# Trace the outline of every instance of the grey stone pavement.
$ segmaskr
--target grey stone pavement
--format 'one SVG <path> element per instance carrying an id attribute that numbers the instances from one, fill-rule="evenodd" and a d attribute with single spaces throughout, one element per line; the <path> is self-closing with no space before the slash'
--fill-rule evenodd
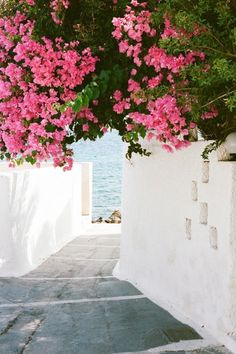
<path id="1" fill-rule="evenodd" d="M 153 303 L 128 282 L 120 281 L 112 276 L 113 269 L 119 257 L 119 235 L 85 235 L 76 239 L 67 245 L 60 251 L 48 259 L 35 270 L 20 278 L 0 278 L 0 354 L 43 354 L 86 354 L 143 353 L 149 353 L 148 349 L 153 348 L 150 353 L 182 354 L 189 353 L 195 354 L 228 353 L 223 347 L 194 350 L 170 350 L 167 346 L 176 343 L 196 343 L 195 348 L 203 341 L 198 333 L 188 326 L 178 321 L 163 309 Z"/>

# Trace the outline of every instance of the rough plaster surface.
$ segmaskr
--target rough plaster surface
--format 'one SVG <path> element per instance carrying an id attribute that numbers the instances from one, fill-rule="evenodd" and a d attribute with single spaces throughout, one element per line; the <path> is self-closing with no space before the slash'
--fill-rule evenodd
<path id="1" fill-rule="evenodd" d="M 191 144 L 190 148 L 172 154 L 168 154 L 155 144 L 147 146 L 154 153 L 148 158 L 134 157 L 132 163 L 124 159 L 123 188 L 123 209 L 121 251 L 120 267 L 115 270 L 121 279 L 126 279 L 130 281 L 154 301 L 161 304 L 188 321 L 195 324 L 196 328 L 204 328 L 236 352 L 236 348 L 233 336 L 236 331 L 236 184 L 236 162 L 219 162 L 213 153 L 210 163 L 206 165 L 202 164 L 201 155 L 205 145 L 204 141 Z M 197 186 L 198 198 L 193 197 L 193 180 Z"/>
<path id="2" fill-rule="evenodd" d="M 56 169 L 51 166 L 45 166 L 40 169 L 21 167 L 13 169 L 8 168 L 5 164 L 0 164 L 0 192 L 1 196 L 0 205 L 0 276 L 14 276 L 21 275 L 33 269 L 51 254 L 57 251 L 68 242 L 82 233 L 82 201 L 87 205 L 87 214 L 89 202 L 86 201 L 86 195 L 81 193 L 82 184 L 81 175 L 82 169 L 90 169 L 89 165 L 75 164 L 73 170 L 65 173 L 60 169 Z M 88 185 L 86 189 L 88 196 L 88 201 L 90 198 Z"/>

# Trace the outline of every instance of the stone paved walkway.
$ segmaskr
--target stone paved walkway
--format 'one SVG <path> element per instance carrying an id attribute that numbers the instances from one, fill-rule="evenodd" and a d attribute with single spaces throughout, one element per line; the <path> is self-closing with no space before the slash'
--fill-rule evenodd
<path id="1" fill-rule="evenodd" d="M 120 281 L 112 276 L 113 269 L 119 257 L 119 234 L 103 235 L 86 235 L 76 239 L 47 260 L 34 271 L 21 278 L 0 278 L 0 354 L 92 354 L 106 354 L 136 352 L 145 353 L 190 353 L 194 354 L 227 353 L 223 348 L 208 348 L 201 351 L 168 350 L 168 345 L 181 341 L 185 343 L 196 343 L 196 347 L 204 342 L 199 335 L 191 328 L 177 320 L 164 310 L 151 302 L 134 287 L 125 281 Z M 149 352 L 148 348 L 161 347 Z"/>

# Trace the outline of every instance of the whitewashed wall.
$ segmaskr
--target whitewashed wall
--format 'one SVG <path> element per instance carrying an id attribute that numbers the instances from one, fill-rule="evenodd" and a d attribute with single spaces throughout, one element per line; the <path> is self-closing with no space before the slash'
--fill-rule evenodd
<path id="1" fill-rule="evenodd" d="M 71 172 L 63 172 L 61 169 L 50 166 L 45 166 L 39 169 L 36 168 L 24 167 L 13 169 L 8 168 L 6 164 L 0 164 L 0 171 L 0 276 L 15 276 L 24 274 L 34 268 L 50 255 L 58 250 L 64 245 L 82 232 L 82 201 L 87 205 L 87 211 L 91 209 L 89 205 L 90 196 L 82 195 L 82 168 L 87 169 L 91 169 L 90 165 L 82 164 L 75 164 Z"/>
<path id="2" fill-rule="evenodd" d="M 172 312 L 177 312 L 191 323 L 195 323 L 197 327 L 204 327 L 219 339 L 225 343 L 229 340 L 231 346 L 232 335 L 236 332 L 236 162 L 218 162 L 213 153 L 210 164 L 203 164 L 201 157 L 205 142 L 192 143 L 190 148 L 172 154 L 168 154 L 156 145 L 149 145 L 153 152 L 151 157 L 146 158 L 135 156 L 132 163 L 124 159 L 122 229 L 121 257 L 118 271 L 121 278 L 129 280 L 155 301 L 163 305 Z"/>
<path id="3" fill-rule="evenodd" d="M 93 180 L 92 175 L 92 163 L 90 162 L 81 162 L 80 164 L 82 168 L 82 176 L 81 174 L 82 182 L 82 215 L 85 217 L 89 218 L 90 223 L 91 222 L 92 210 L 92 206 L 93 188 L 92 184 Z"/>

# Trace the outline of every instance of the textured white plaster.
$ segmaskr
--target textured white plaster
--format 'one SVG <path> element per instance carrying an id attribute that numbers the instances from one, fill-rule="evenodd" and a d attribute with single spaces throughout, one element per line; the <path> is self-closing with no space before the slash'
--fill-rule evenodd
<path id="1" fill-rule="evenodd" d="M 215 227 L 210 227 L 209 234 L 209 238 L 210 244 L 212 248 L 216 249 L 218 248 L 217 237 L 218 239 L 217 234 L 217 228 Z"/>
<path id="2" fill-rule="evenodd" d="M 226 149 L 229 154 L 236 154 L 236 133 L 234 132 L 232 133 L 230 133 L 227 137 L 224 143 Z"/>
<path id="3" fill-rule="evenodd" d="M 91 223 L 93 224 L 88 224 L 85 230 L 81 236 L 81 238 L 84 237 L 92 236 L 99 237 L 103 237 L 107 235 L 114 237 L 120 236 L 121 230 L 121 224 L 113 224 L 101 223 L 99 224 L 95 223 Z"/>
<path id="4" fill-rule="evenodd" d="M 208 222 L 208 204 L 205 202 L 201 203 L 200 204 L 200 216 L 199 220 L 201 224 L 207 224 Z"/>
<path id="5" fill-rule="evenodd" d="M 225 144 L 222 144 L 218 147 L 217 152 L 217 157 L 219 161 L 229 161 L 230 159 L 230 154 L 226 148 Z"/>
<path id="6" fill-rule="evenodd" d="M 135 156 L 131 164 L 124 159 L 121 253 L 121 259 L 113 274 L 131 282 L 150 298 L 173 313 L 178 310 L 179 316 L 197 328 L 203 328 L 232 348 L 235 346 L 232 335 L 236 333 L 236 162 L 219 162 L 214 152 L 210 157 L 210 183 L 201 183 L 202 177 L 202 161 L 201 154 L 207 143 L 203 142 L 194 142 L 190 148 L 171 154 L 167 154 L 157 145 L 151 144 L 147 146 L 153 153 L 149 158 Z M 209 228 L 199 222 L 200 203 L 193 203 L 189 191 L 192 181 L 198 181 L 198 199 L 208 203 L 208 224 L 217 228 L 217 253 L 209 245 Z M 190 243 L 186 238 L 186 217 L 192 220 L 192 238 Z"/>
<path id="7" fill-rule="evenodd" d="M 92 195 L 93 191 L 92 186 L 92 163 L 84 162 L 80 163 L 80 164 L 82 168 L 82 214 L 83 216 L 87 216 L 91 218 L 92 214 Z"/>
<path id="8" fill-rule="evenodd" d="M 193 201 L 197 201 L 198 199 L 198 186 L 197 181 L 192 181 L 192 186 L 191 184 L 192 188 L 191 191 L 192 199 Z"/>
<path id="9" fill-rule="evenodd" d="M 188 240 L 191 240 L 192 234 L 192 225 L 191 227 L 192 222 L 191 219 L 186 218 L 186 236 Z"/>
<path id="10" fill-rule="evenodd" d="M 21 275 L 33 269 L 53 253 L 57 251 L 74 238 L 80 235 L 83 231 L 82 225 L 81 170 L 81 164 L 75 164 L 71 172 L 63 172 L 60 168 L 55 168 L 50 165 L 45 165 L 40 169 L 28 166 L 11 169 L 4 162 L 0 166 L 0 192 L 1 196 L 0 205 L 0 276 L 16 276 Z"/>
<path id="11" fill-rule="evenodd" d="M 210 165 L 209 161 L 203 161 L 202 164 L 202 183 L 208 183 L 209 181 L 209 175 Z"/>

